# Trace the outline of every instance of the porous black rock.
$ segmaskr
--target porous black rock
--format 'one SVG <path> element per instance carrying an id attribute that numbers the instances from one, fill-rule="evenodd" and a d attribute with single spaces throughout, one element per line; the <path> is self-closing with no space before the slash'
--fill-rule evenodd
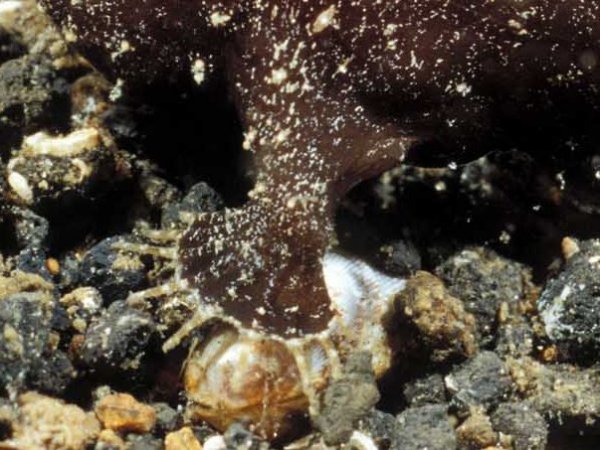
<path id="1" fill-rule="evenodd" d="M 259 437 L 249 431 L 240 423 L 234 423 L 228 428 L 224 434 L 224 438 L 227 450 L 267 450 L 270 448 L 268 443 L 264 441 Z"/>
<path id="2" fill-rule="evenodd" d="M 155 324 L 150 314 L 130 308 L 125 302 L 119 301 L 110 305 L 104 314 L 92 322 L 86 331 L 84 341 L 78 351 L 78 359 L 87 368 L 103 373 L 107 372 L 135 370 L 139 368 L 141 360 L 145 355 L 156 328 Z"/>
<path id="3" fill-rule="evenodd" d="M 80 265 L 79 284 L 83 286 L 92 286 L 99 290 L 105 302 L 109 304 L 115 301 L 125 299 L 129 293 L 143 288 L 146 283 L 145 267 L 137 257 L 124 255 L 115 248 L 115 244 L 123 240 L 118 237 L 111 237 L 103 240 L 89 250 Z"/>
<path id="4" fill-rule="evenodd" d="M 49 345 L 50 336 L 52 328 L 53 311 L 56 305 L 55 300 L 46 293 L 34 292 L 20 292 L 0 298 L 0 329 L 3 337 L 0 341 L 0 381 L 1 391 L 4 395 L 17 393 L 27 389 L 37 389 L 47 393 L 58 394 L 62 392 L 70 381 L 73 374 L 73 367 L 65 354 L 58 350 L 53 350 Z"/>
<path id="5" fill-rule="evenodd" d="M 526 293 L 529 285 L 529 274 L 525 267 L 518 263 L 507 259 L 488 249 L 480 247 L 464 249 L 451 257 L 435 269 L 436 274 L 445 281 L 448 289 L 452 294 L 463 301 L 466 310 L 475 316 L 481 345 L 485 346 L 493 341 L 498 324 L 498 314 L 501 304 L 505 303 L 513 310 Z"/>
<path id="6" fill-rule="evenodd" d="M 28 387 L 35 390 L 48 394 L 58 395 L 62 394 L 76 375 L 76 371 L 71 361 L 65 352 L 60 350 L 56 350 L 51 352 L 46 351 L 33 363 L 29 378 Z"/>
<path id="7" fill-rule="evenodd" d="M 566 358 L 578 362 L 591 364 L 599 361 L 600 341 L 600 240 L 577 241 L 570 240 L 574 247 L 574 253 L 570 255 L 560 273 L 554 278 L 547 282 L 538 300 L 538 307 L 547 335 L 559 348 Z"/>
<path id="8" fill-rule="evenodd" d="M 333 380 L 326 389 L 323 398 L 323 404 L 318 416 L 314 419 L 316 427 L 321 431 L 325 442 L 329 445 L 342 444 L 348 441 L 358 421 L 365 416 L 374 406 L 379 399 L 379 393 L 376 385 L 371 363 L 371 355 L 364 352 L 358 352 L 349 356 L 348 360 L 340 377 Z"/>
<path id="9" fill-rule="evenodd" d="M 127 445 L 128 450 L 164 450 L 164 441 L 149 434 L 141 435 L 132 434 L 128 434 L 126 439 Z"/>
<path id="10" fill-rule="evenodd" d="M 506 366 L 499 356 L 489 351 L 482 351 L 473 358 L 457 366 L 445 379 L 446 389 L 452 396 L 450 404 L 461 414 L 466 414 L 471 407 L 480 406 L 486 409 L 490 409 L 506 399 L 511 392 L 512 382 Z"/>
<path id="11" fill-rule="evenodd" d="M 548 437 L 548 427 L 543 417 L 532 406 L 525 402 L 516 402 L 514 403 L 502 403 L 491 416 L 491 420 L 495 431 L 511 436 L 513 450 L 545 450 Z"/>
<path id="12" fill-rule="evenodd" d="M 422 260 L 418 248 L 409 240 L 398 240 L 382 248 L 382 253 L 386 256 L 381 256 L 383 268 L 389 273 L 398 276 L 409 276 L 422 268 Z"/>
<path id="13" fill-rule="evenodd" d="M 359 421 L 359 430 L 366 434 L 372 439 L 379 449 L 394 450 L 401 450 L 398 433 L 399 425 L 396 417 L 391 414 L 378 410 L 372 410 L 369 414 Z"/>
<path id="14" fill-rule="evenodd" d="M 175 227 L 181 229 L 182 225 L 181 213 L 188 213 L 194 214 L 212 212 L 218 211 L 224 207 L 224 203 L 222 198 L 214 189 L 204 182 L 199 182 L 193 186 L 184 197 L 181 202 L 168 204 L 163 208 L 161 220 L 161 226 L 165 229 Z"/>
<path id="15" fill-rule="evenodd" d="M 432 403 L 444 403 L 446 400 L 446 392 L 443 378 L 441 374 L 432 374 L 432 375 L 414 380 L 407 383 L 404 387 L 403 391 L 404 397 L 408 404 L 413 407 L 421 406 Z"/>
<path id="16" fill-rule="evenodd" d="M 68 111 L 68 85 L 67 80 L 61 78 L 49 60 L 28 55 L 15 59 L 11 59 L 0 66 L 0 115 L 2 119 L 0 123 L 0 155 L 6 155 L 18 145 L 23 136 L 45 127 L 58 126 L 55 122 L 57 117 L 69 117 L 59 111 Z"/>
<path id="17" fill-rule="evenodd" d="M 407 409 L 398 415 L 398 422 L 399 424 L 397 437 L 398 449 L 407 450 L 421 450 L 425 448 L 429 450 L 451 450 L 456 449 L 457 445 L 456 436 L 448 414 L 448 405 L 442 404 L 431 404 Z"/>
<path id="18" fill-rule="evenodd" d="M 155 428 L 161 432 L 165 433 L 175 431 L 177 427 L 181 424 L 182 420 L 181 414 L 176 410 L 166 403 L 161 402 L 159 403 L 154 403 L 152 406 L 156 412 L 156 423 Z"/>

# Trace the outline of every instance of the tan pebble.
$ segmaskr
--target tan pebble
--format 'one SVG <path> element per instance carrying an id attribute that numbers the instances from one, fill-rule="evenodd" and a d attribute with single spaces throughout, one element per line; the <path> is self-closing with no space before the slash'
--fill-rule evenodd
<path id="1" fill-rule="evenodd" d="M 100 433 L 98 437 L 98 443 L 106 446 L 110 446 L 110 448 L 114 448 L 120 450 L 126 450 L 126 445 L 122 438 L 116 433 L 112 430 L 108 429 L 103 429 Z"/>
<path id="2" fill-rule="evenodd" d="M 60 272 L 60 263 L 54 258 L 48 258 L 46 261 L 46 267 L 52 276 L 53 275 L 58 275 Z"/>
<path id="3" fill-rule="evenodd" d="M 467 357 L 475 353 L 477 346 L 475 337 L 476 325 L 474 316 L 466 311 L 461 301 L 450 294 L 440 279 L 426 271 L 419 271 L 407 281 L 406 288 L 396 297 L 395 304 L 396 311 L 400 312 L 406 320 L 412 323 L 418 331 L 420 337 L 433 351 L 433 358 L 439 361 L 457 353 Z"/>
<path id="4" fill-rule="evenodd" d="M 569 259 L 580 251 L 579 245 L 578 245 L 577 241 L 569 237 L 564 237 L 561 244 L 563 256 L 565 260 Z"/>
<path id="5" fill-rule="evenodd" d="M 555 345 L 551 345 L 549 346 L 544 348 L 542 352 L 542 357 L 545 362 L 549 363 L 554 362 L 557 360 L 558 356 L 558 349 Z"/>
<path id="6" fill-rule="evenodd" d="M 202 446 L 196 438 L 191 428 L 189 427 L 184 427 L 179 430 L 174 432 L 168 433 L 165 439 L 165 450 L 203 450 Z"/>
<path id="7" fill-rule="evenodd" d="M 60 400 L 38 394 L 34 392 L 29 392 L 19 397 L 20 411 L 18 422 L 14 424 L 14 431 L 12 439 L 0 443 L 0 448 L 11 448 L 33 450 L 81 450 L 94 442 L 100 431 L 100 425 L 93 413 L 87 413 L 75 405 L 67 404 Z"/>
<path id="8" fill-rule="evenodd" d="M 492 447 L 497 444 L 497 436 L 493 429 L 490 419 L 483 411 L 473 411 L 469 417 L 456 429 L 456 432 L 459 443 L 462 447 L 470 449 L 480 449 Z"/>
<path id="9" fill-rule="evenodd" d="M 146 433 L 152 430 L 156 421 L 156 412 L 153 408 L 138 401 L 129 394 L 119 393 L 105 396 L 96 404 L 95 411 L 99 419 L 105 427 L 116 431 L 125 432 Z"/>

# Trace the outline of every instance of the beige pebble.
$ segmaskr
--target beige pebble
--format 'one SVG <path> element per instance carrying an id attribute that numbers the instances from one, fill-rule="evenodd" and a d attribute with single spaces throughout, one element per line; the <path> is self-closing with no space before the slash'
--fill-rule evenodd
<path id="1" fill-rule="evenodd" d="M 203 448 L 195 436 L 191 428 L 189 427 L 184 427 L 179 430 L 174 432 L 168 433 L 165 439 L 165 450 L 203 450 Z"/>
<path id="2" fill-rule="evenodd" d="M 100 431 L 100 425 L 93 413 L 87 413 L 75 405 L 67 404 L 62 401 L 33 392 L 29 392 L 19 397 L 20 411 L 19 419 L 14 425 L 14 432 L 11 440 L 0 443 L 0 448 L 11 448 L 33 450 L 78 450 L 83 449 L 94 442 Z"/>
<path id="3" fill-rule="evenodd" d="M 156 412 L 151 406 L 141 403 L 129 394 L 118 393 L 108 395 L 101 399 L 95 406 L 95 411 L 97 416 L 105 428 L 120 432 L 125 432 L 146 433 L 152 430 L 156 422 Z"/>

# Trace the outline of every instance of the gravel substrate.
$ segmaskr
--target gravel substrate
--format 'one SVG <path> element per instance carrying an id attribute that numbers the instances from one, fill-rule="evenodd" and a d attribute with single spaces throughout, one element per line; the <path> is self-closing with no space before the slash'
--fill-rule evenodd
<path id="1" fill-rule="evenodd" d="M 147 236 L 160 229 L 178 237 L 196 215 L 241 205 L 252 183 L 252 167 L 241 149 L 242 132 L 231 104 L 218 85 L 208 92 L 177 93 L 149 92 L 133 97 L 121 94 L 82 59 L 72 54 L 31 0 L 0 2 L 0 449 L 111 449 L 195 449 L 339 448 L 416 450 L 543 449 L 600 449 L 600 154 L 537 160 L 540 149 L 521 148 L 500 154 L 493 153 L 465 165 L 431 168 L 404 165 L 353 189 L 337 212 L 337 232 L 342 252 L 363 259 L 390 276 L 406 279 L 406 288 L 395 298 L 387 326 L 395 365 L 378 381 L 371 368 L 372 354 L 354 351 L 319 393 L 319 407 L 295 419 L 284 435 L 269 441 L 244 421 L 219 430 L 186 414 L 186 387 L 182 382 L 182 366 L 209 331 L 193 329 L 169 352 L 164 345 L 191 316 L 192 301 L 182 297 L 166 303 L 159 294 L 147 301 L 133 301 L 130 294 L 169 282 L 175 272 L 164 247 L 149 246 Z"/>

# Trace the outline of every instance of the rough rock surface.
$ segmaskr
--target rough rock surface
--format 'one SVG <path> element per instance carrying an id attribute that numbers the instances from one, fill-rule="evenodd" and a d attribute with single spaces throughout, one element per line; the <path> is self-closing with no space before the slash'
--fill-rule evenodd
<path id="1" fill-rule="evenodd" d="M 576 246 L 574 253 L 570 254 L 564 266 L 558 275 L 547 283 L 538 300 L 538 307 L 547 335 L 565 354 L 567 358 L 592 364 L 599 361 L 600 339 L 600 240 L 592 240 L 577 242 L 572 240 L 572 245 Z"/>

